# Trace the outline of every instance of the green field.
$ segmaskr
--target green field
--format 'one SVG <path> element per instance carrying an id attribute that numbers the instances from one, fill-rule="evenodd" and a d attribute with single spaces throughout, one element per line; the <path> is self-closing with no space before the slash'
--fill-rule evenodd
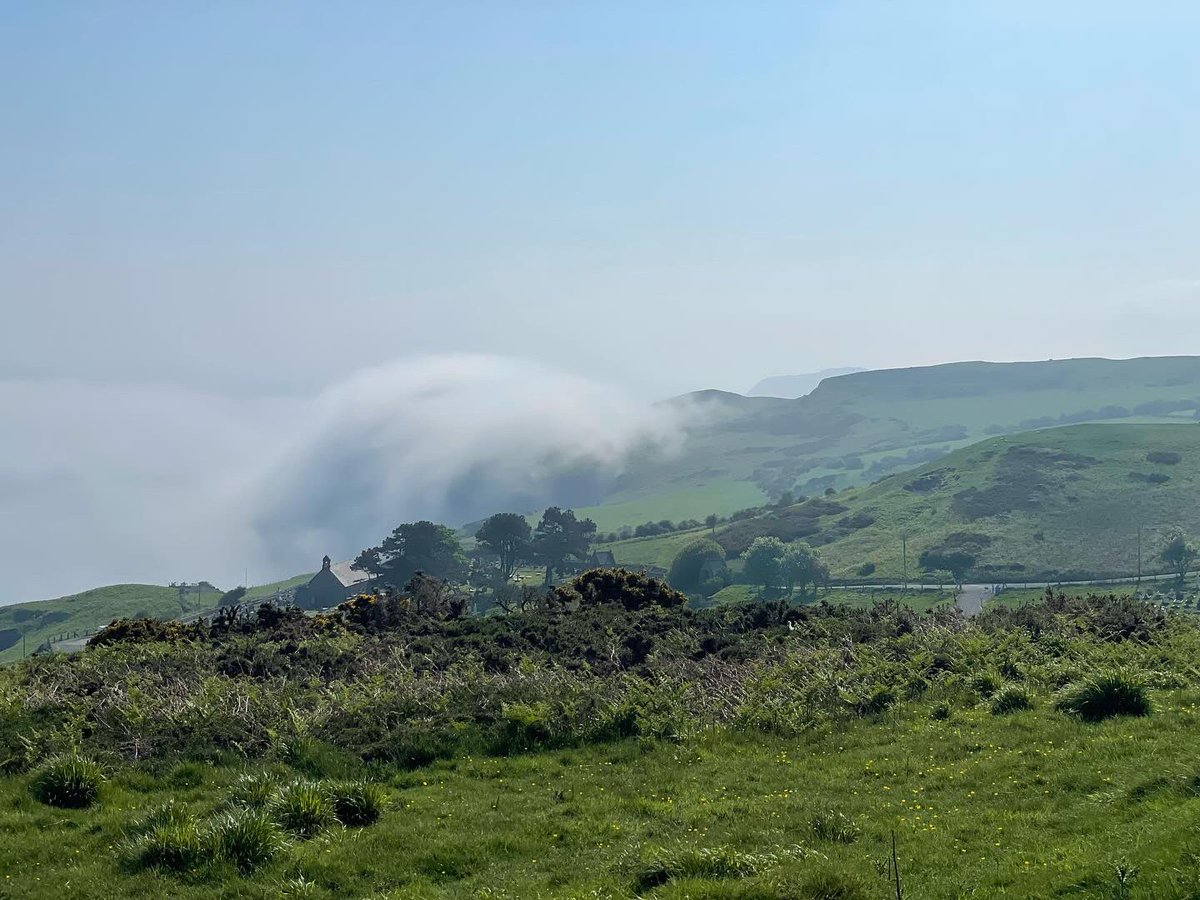
<path id="1" fill-rule="evenodd" d="M 766 502 L 766 495 L 752 482 L 719 480 L 685 489 L 596 506 L 576 508 L 577 517 L 592 518 L 600 532 L 613 531 L 625 526 L 666 519 L 676 522 L 689 519 L 701 521 L 709 514 L 757 506 Z"/>
<path id="2" fill-rule="evenodd" d="M 1080 359 L 1029 363 L 961 363 L 923 368 L 865 372 L 828 379 L 810 395 L 793 401 L 707 391 L 672 401 L 693 420 L 680 451 L 665 457 L 649 454 L 633 459 L 609 498 L 587 511 L 603 531 L 665 519 L 703 518 L 709 513 L 724 514 L 759 503 L 763 493 L 775 498 L 783 489 L 807 494 L 865 484 L 994 435 L 1070 423 L 1107 422 L 1171 424 L 1194 420 L 1200 391 L 1200 357 L 1123 360 Z"/>
<path id="3" fill-rule="evenodd" d="M 1164 571 L 1156 556 L 1173 527 L 1200 535 L 1200 428 L 1195 425 L 1110 425 L 1072 426 L 986 440 L 915 469 L 888 478 L 875 485 L 846 490 L 831 498 L 838 510 L 813 520 L 811 534 L 794 535 L 819 546 L 835 577 L 853 579 L 863 563 L 875 563 L 875 579 L 898 581 L 904 577 L 902 536 L 907 535 L 908 578 L 917 578 L 919 553 L 955 534 L 973 535 L 986 544 L 978 551 L 977 580 L 1014 582 L 1074 576 L 1080 578 L 1135 575 L 1138 565 L 1138 529 L 1142 530 L 1142 572 Z M 685 540 L 678 534 L 611 545 L 619 561 L 667 566 Z M 786 520 L 800 509 L 771 511 L 751 523 L 718 528 L 717 540 L 736 550 L 734 528 L 788 537 L 796 528 Z M 1178 462 L 1151 462 L 1151 454 L 1177 454 Z"/>
<path id="4" fill-rule="evenodd" d="M 903 896 L 949 900 L 965 896 L 1187 898 L 1200 893 L 1200 766 L 1193 749 L 1200 730 L 1200 620 L 1137 604 L 1073 600 L 1012 615 L 1001 609 L 971 621 L 892 608 L 866 611 L 723 606 L 696 612 L 676 604 L 641 606 L 646 582 L 630 582 L 630 590 L 572 612 L 446 622 L 414 617 L 363 631 L 342 617 L 253 624 L 191 642 L 135 636 L 71 657 L 43 658 L 0 670 L 0 898 L 336 898 L 755 898 L 759 900 L 867 900 L 894 896 L 893 839 Z M 338 792 L 349 778 L 367 779 L 383 795 L 380 820 L 347 827 L 322 818 L 309 832 L 285 817 L 279 792 L 300 778 L 314 790 Z M 82 810 L 40 803 L 33 791 L 49 754 L 72 746 L 101 760 L 108 776 L 94 804 Z M 274 854 L 239 871 L 213 837 L 229 815 L 262 808 L 269 829 L 292 829 Z M 1059 706 L 1111 675 L 1139 705 L 1090 722 Z M 630 666 L 606 654 L 625 634 L 651 643 L 642 663 Z M 590 666 L 570 667 L 564 641 L 595 657 Z M 266 793 L 237 795 L 245 774 L 262 778 Z M 486 635 L 501 655 L 472 655 Z"/>
<path id="5" fill-rule="evenodd" d="M 1196 890 L 1200 804 L 1186 784 L 1199 770 L 1193 752 L 1199 695 L 1176 691 L 1162 696 L 1154 719 L 1093 727 L 1072 722 L 1044 708 L 999 719 L 982 710 L 960 712 L 948 723 L 932 723 L 921 705 L 852 729 L 825 730 L 797 737 L 717 737 L 672 746 L 627 744 L 506 759 L 468 759 L 384 779 L 394 808 L 375 829 L 337 831 L 295 847 L 284 860 L 249 880 L 222 871 L 193 880 L 149 873 L 121 876 L 113 859 L 130 821 L 170 801 L 208 810 L 239 770 L 182 764 L 158 774 L 120 773 L 98 812 L 39 809 L 17 778 L 0 783 L 0 830 L 7 836 L 0 854 L 6 876 L 0 896 L 38 898 L 180 897 L 327 897 L 418 898 L 633 897 L 635 876 L 658 859 L 702 848 L 724 848 L 759 860 L 754 874 L 721 878 L 701 871 L 649 893 L 660 898 L 885 898 L 891 834 L 895 830 L 905 897 L 958 898 L 967 890 L 981 896 L 1188 897 Z M 814 837 L 813 819 L 831 812 L 846 817 L 861 834 L 850 844 Z M 1118 868 L 1139 870 L 1122 895 Z"/>

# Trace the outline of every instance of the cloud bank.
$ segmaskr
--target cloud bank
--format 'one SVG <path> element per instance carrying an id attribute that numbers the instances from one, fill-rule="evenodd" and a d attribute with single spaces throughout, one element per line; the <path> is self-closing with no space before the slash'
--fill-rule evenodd
<path id="1" fill-rule="evenodd" d="M 377 540 L 398 523 L 423 517 L 460 525 L 499 510 L 532 510 L 548 504 L 581 505 L 599 500 L 633 452 L 670 453 L 682 437 L 683 414 L 640 404 L 610 386 L 527 361 L 491 356 L 418 357 L 360 372 L 313 397 L 237 397 L 160 385 L 110 385 L 71 380 L 0 380 L 0 412 L 8 426 L 6 451 L 0 461 L 0 604 L 35 599 L 119 581 L 152 582 L 205 578 L 231 586 L 247 568 L 258 583 L 311 569 L 323 553 L 347 557 Z"/>

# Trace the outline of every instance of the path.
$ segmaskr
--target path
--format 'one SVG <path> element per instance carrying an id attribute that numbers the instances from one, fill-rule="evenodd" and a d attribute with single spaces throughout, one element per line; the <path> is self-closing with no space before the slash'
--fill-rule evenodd
<path id="1" fill-rule="evenodd" d="M 977 615 L 982 611 L 984 602 L 992 597 L 991 586 L 979 584 L 964 584 L 956 598 L 956 606 L 962 611 L 965 616 L 970 617 Z"/>

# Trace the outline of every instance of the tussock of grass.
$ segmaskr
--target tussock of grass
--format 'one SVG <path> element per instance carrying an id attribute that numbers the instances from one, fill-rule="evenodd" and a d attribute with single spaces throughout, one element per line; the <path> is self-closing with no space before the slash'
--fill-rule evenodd
<path id="1" fill-rule="evenodd" d="M 129 870 L 158 869 L 178 873 L 194 870 L 212 857 L 212 839 L 189 812 L 173 803 L 168 803 L 154 812 L 135 829 L 136 833 L 120 848 L 119 855 Z"/>
<path id="2" fill-rule="evenodd" d="M 724 846 L 708 848 L 682 847 L 660 851 L 650 860 L 639 867 L 634 878 L 634 890 L 640 893 L 671 882 L 689 878 L 706 879 L 733 879 L 744 878 L 761 873 L 787 859 L 802 859 L 810 853 L 799 845 L 780 852 L 751 853 Z"/>
<path id="3" fill-rule="evenodd" d="M 300 839 L 309 839 L 337 823 L 334 805 L 326 788 L 321 784 L 305 781 L 297 781 L 283 788 L 272 802 L 270 809 L 272 817 L 284 829 Z"/>
<path id="4" fill-rule="evenodd" d="M 373 824 L 380 818 L 386 803 L 386 793 L 382 787 L 374 783 L 360 780 L 336 785 L 329 790 L 336 817 L 344 826 L 359 827 Z"/>
<path id="5" fill-rule="evenodd" d="M 61 808 L 85 808 L 92 805 L 97 799 L 105 777 L 102 769 L 95 761 L 76 754 L 53 756 L 34 771 L 30 786 L 31 794 L 42 803 Z"/>
<path id="6" fill-rule="evenodd" d="M 280 785 L 277 779 L 268 772 L 250 772 L 239 776 L 230 790 L 230 804 L 249 809 L 263 809 L 269 806 L 279 793 Z"/>
<path id="7" fill-rule="evenodd" d="M 810 820 L 810 828 L 815 838 L 819 840 L 848 844 L 853 843 L 861 836 L 862 830 L 855 822 L 839 810 L 824 810 L 814 815 Z"/>
<path id="8" fill-rule="evenodd" d="M 1094 676 L 1079 684 L 1066 690 L 1056 704 L 1056 708 L 1090 722 L 1099 722 L 1112 717 L 1123 716 L 1141 717 L 1151 714 L 1151 705 L 1146 688 L 1140 680 L 1126 673 L 1118 671 L 1111 671 Z"/>
<path id="9" fill-rule="evenodd" d="M 1030 709 L 1033 705 L 1032 695 L 1023 685 L 1009 684 L 1000 689 L 993 697 L 990 708 L 993 715 L 1006 715 L 1017 711 Z"/>
<path id="10" fill-rule="evenodd" d="M 214 824 L 212 831 L 213 846 L 217 857 L 230 863 L 243 873 L 249 873 L 271 861 L 286 845 L 286 838 L 280 826 L 265 812 L 256 810 L 245 810 L 225 814 L 219 817 Z"/>

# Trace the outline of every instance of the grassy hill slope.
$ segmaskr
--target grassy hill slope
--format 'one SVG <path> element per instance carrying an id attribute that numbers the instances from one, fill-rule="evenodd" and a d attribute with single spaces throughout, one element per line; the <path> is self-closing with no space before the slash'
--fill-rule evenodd
<path id="1" fill-rule="evenodd" d="M 794 400 L 744 396 L 714 391 L 699 392 L 670 402 L 699 415 L 680 453 L 669 459 L 648 455 L 634 459 L 602 505 L 587 511 L 606 530 L 666 518 L 701 518 L 708 512 L 727 513 L 790 490 L 809 495 L 869 483 L 889 474 L 914 467 L 990 436 L 1083 422 L 1164 423 L 1193 421 L 1200 412 L 1200 356 L 1122 360 L 1084 359 L 1022 363 L 962 363 L 910 369 L 870 371 L 826 379 L 811 395 Z"/>
<path id="2" fill-rule="evenodd" d="M 174 618 L 181 613 L 177 588 L 157 585 L 124 584 L 97 588 L 66 597 L 0 607 L 0 663 L 19 659 L 22 654 L 22 633 L 26 649 L 31 653 L 43 642 L 63 633 L 92 631 L 121 616 L 144 616 L 158 618 Z"/>
<path id="3" fill-rule="evenodd" d="M 852 577 L 863 563 L 875 563 L 875 577 L 898 580 L 903 576 L 902 535 L 908 535 L 908 575 L 917 575 L 920 552 L 945 542 L 973 544 L 978 558 L 977 579 L 1018 581 L 1043 575 L 1084 577 L 1125 575 L 1137 572 L 1138 528 L 1143 528 L 1143 571 L 1162 571 L 1155 557 L 1172 527 L 1200 535 L 1200 427 L 1193 425 L 1079 425 L 989 439 L 873 485 L 843 491 L 839 495 L 780 509 L 718 529 L 716 537 L 730 553 L 739 552 L 757 536 L 767 534 L 820 546 L 836 577 Z M 676 534 L 610 545 L 620 562 L 666 565 L 691 535 Z"/>
<path id="4" fill-rule="evenodd" d="M 0 607 L 0 664 L 19 659 L 24 649 L 31 653 L 44 642 L 62 634 L 92 632 L 116 618 L 129 616 L 172 619 L 182 615 L 177 588 L 158 585 L 125 584 L 101 587 L 65 597 Z M 245 595 L 248 601 L 309 581 L 312 573 L 269 584 L 251 587 Z M 193 591 L 186 599 L 189 610 L 212 607 L 221 595 L 215 589 L 198 596 Z"/>
<path id="5" fill-rule="evenodd" d="M 417 614 L 248 619 L 190 642 L 133 630 L 82 653 L 0 668 L 0 896 L 27 898 L 565 898 L 869 900 L 894 896 L 896 858 L 906 898 L 1184 898 L 1200 896 L 1200 768 L 1193 749 L 1200 713 L 1200 617 L 1122 598 L 1061 596 L 1016 612 L 998 608 L 970 621 L 951 614 L 917 615 L 889 604 L 865 610 L 756 604 L 693 610 L 648 581 L 593 576 L 575 583 L 581 604 L 502 617 L 441 620 Z M 64 778 L 55 778 L 54 754 L 66 748 L 103 761 L 106 778 L 87 808 L 60 808 Z M 375 802 L 325 805 L 354 779 L 368 779 Z"/>

